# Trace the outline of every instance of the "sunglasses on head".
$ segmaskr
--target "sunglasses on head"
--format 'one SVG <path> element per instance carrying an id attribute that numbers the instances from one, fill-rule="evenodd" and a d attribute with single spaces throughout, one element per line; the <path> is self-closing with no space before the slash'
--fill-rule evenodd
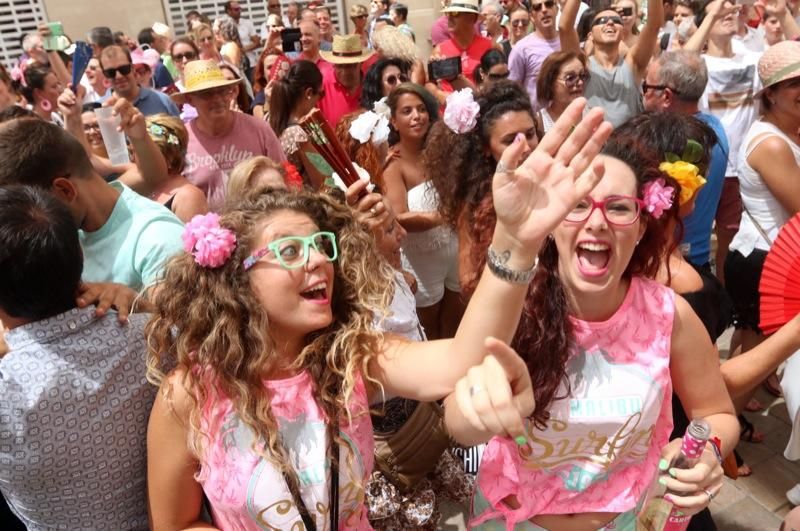
<path id="1" fill-rule="evenodd" d="M 552 9 L 555 5 L 555 1 L 551 0 L 545 0 L 547 1 L 541 3 L 535 4 L 531 4 L 531 10 L 535 12 L 539 12 L 543 7 L 548 9 Z"/>
<path id="2" fill-rule="evenodd" d="M 395 85 L 399 83 L 405 83 L 409 81 L 408 77 L 404 74 L 395 75 L 393 74 L 386 78 L 386 83 L 390 85 Z"/>
<path id="3" fill-rule="evenodd" d="M 132 64 L 126 64 L 115 68 L 111 68 L 103 69 L 103 74 L 108 78 L 115 78 L 118 71 L 122 76 L 126 76 L 130 74 L 132 70 Z"/>
<path id="4" fill-rule="evenodd" d="M 192 51 L 188 52 L 181 54 L 176 54 L 172 56 L 173 60 L 178 63 L 183 62 L 184 60 L 188 61 L 192 61 L 197 59 L 197 55 Z"/>
<path id="5" fill-rule="evenodd" d="M 600 25 L 606 25 L 609 21 L 616 25 L 622 25 L 622 19 L 618 16 L 614 16 L 608 15 L 606 16 L 602 16 L 595 19 L 592 23 L 592 27 Z"/>
<path id="6" fill-rule="evenodd" d="M 631 7 L 624 7 L 620 8 L 616 8 L 617 13 L 621 16 L 629 17 L 633 15 L 633 8 Z"/>

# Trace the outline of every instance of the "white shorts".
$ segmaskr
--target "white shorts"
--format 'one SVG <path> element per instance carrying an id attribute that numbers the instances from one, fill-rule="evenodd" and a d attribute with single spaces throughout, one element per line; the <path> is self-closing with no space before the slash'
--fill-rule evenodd
<path id="1" fill-rule="evenodd" d="M 408 250 L 404 249 L 402 254 L 403 262 L 403 267 L 414 275 L 418 284 L 415 298 L 417 307 L 423 308 L 433 306 L 442 300 L 445 288 L 453 292 L 460 293 L 460 288 L 458 270 L 458 243 L 455 237 L 440 246 L 430 251 Z"/>

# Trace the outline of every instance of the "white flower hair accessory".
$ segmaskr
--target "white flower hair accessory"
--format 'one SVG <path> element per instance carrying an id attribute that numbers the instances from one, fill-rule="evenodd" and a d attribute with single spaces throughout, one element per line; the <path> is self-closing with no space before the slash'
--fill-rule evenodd
<path id="1" fill-rule="evenodd" d="M 367 111 L 358 116 L 352 123 L 349 130 L 350 135 L 361 143 L 365 143 L 371 139 L 374 145 L 380 145 L 388 141 L 389 131 L 389 120 L 391 113 L 385 97 L 375 103 L 372 111 Z"/>
<path id="2" fill-rule="evenodd" d="M 360 179 L 369 183 L 366 188 L 367 192 L 371 193 L 374 189 L 375 185 L 371 183 L 371 177 L 368 171 L 362 167 L 355 163 L 352 163 L 358 174 Z M 348 187 L 339 176 L 337 172 L 333 172 L 331 177 L 335 185 L 342 191 L 346 192 Z"/>
<path id="3" fill-rule="evenodd" d="M 479 104 L 474 100 L 473 93 L 471 88 L 465 88 L 450 94 L 446 100 L 446 105 L 443 117 L 444 123 L 454 132 L 458 134 L 463 134 L 471 131 L 476 126 L 480 108 Z"/>

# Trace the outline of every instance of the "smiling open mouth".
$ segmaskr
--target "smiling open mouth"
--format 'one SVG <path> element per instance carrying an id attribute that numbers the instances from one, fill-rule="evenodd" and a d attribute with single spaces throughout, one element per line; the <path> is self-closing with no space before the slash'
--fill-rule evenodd
<path id="1" fill-rule="evenodd" d="M 596 276 L 604 274 L 607 271 L 611 256 L 611 249 L 608 244 L 597 242 L 586 242 L 578 245 L 576 252 L 579 268 L 581 273 L 587 276 Z"/>

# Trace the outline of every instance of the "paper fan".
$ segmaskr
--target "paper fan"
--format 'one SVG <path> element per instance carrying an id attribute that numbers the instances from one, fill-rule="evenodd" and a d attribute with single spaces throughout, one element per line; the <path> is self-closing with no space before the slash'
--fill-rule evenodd
<path id="1" fill-rule="evenodd" d="M 800 311 L 800 213 L 791 219 L 783 226 L 766 258 L 762 272 L 759 286 L 760 300 L 760 327 L 764 334 L 771 334 L 797 315 Z"/>

